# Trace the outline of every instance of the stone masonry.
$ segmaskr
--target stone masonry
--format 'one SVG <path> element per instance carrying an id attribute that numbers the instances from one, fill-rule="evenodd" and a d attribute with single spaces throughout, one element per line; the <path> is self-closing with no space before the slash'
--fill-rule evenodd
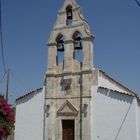
<path id="1" fill-rule="evenodd" d="M 90 123 L 91 125 L 90 118 L 90 113 L 91 91 L 91 85 L 96 82 L 92 80 L 94 75 L 93 68 L 93 40 L 94 38 L 90 31 L 88 24 L 84 17 L 82 13 L 82 9 L 76 4 L 75 0 L 65 0 L 63 7 L 59 11 L 57 16 L 57 20 L 54 26 L 49 39 L 48 44 L 48 69 L 46 73 L 46 112 L 47 116 L 45 120 L 45 140 L 60 140 L 64 139 L 62 129 L 62 120 L 74 120 L 75 124 L 74 131 L 74 140 L 87 140 L 87 136 L 90 140 Z M 75 58 L 75 53 L 77 48 L 82 50 L 82 60 L 80 61 Z M 64 55 L 64 59 L 60 64 L 58 61 L 59 53 L 59 49 Z M 76 42 L 73 37 L 76 33 L 81 34 L 80 38 L 78 35 Z M 69 25 L 67 24 L 67 20 L 71 20 L 71 24 Z M 61 38 L 59 43 L 57 39 Z M 69 19 L 69 14 L 71 17 Z M 69 12 L 70 10 L 71 14 Z"/>

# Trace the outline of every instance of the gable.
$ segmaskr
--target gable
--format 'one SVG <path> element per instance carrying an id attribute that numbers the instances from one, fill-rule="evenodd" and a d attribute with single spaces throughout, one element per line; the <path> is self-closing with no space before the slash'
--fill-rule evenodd
<path id="1" fill-rule="evenodd" d="M 79 113 L 78 112 L 72 104 L 67 100 L 58 110 L 57 113 L 57 115 L 62 116 L 75 116 Z"/>
<path id="2" fill-rule="evenodd" d="M 115 80 L 109 76 L 104 72 L 100 70 L 99 69 L 98 82 L 98 86 L 101 87 L 109 89 L 115 91 L 123 93 L 134 96 L 137 95 L 135 93 L 120 83 Z"/>

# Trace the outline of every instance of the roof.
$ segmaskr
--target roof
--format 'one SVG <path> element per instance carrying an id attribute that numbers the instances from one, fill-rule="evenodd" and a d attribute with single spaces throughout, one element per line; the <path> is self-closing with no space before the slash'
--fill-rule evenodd
<path id="1" fill-rule="evenodd" d="M 37 89 L 32 91 L 26 94 L 21 96 L 16 99 L 16 102 L 32 94 L 36 92 L 38 92 L 42 90 L 44 88 L 39 88 Z"/>
<path id="2" fill-rule="evenodd" d="M 98 70 L 108 78 L 114 82 L 128 91 L 129 92 L 122 92 L 108 88 L 107 87 L 99 86 L 99 88 L 106 89 L 110 90 L 111 91 L 117 92 L 123 94 L 124 94 L 135 97 L 139 100 L 140 100 L 140 98 L 138 94 L 131 90 L 127 88 L 127 87 L 116 80 L 114 79 L 110 76 L 100 69 L 96 68 Z M 44 88 L 39 88 L 37 89 L 32 91 L 24 95 L 17 98 L 16 101 L 16 102 L 36 92 L 42 91 L 41 90 Z"/>
<path id="3" fill-rule="evenodd" d="M 112 78 L 111 76 L 107 74 L 103 71 L 100 69 L 98 69 L 99 71 L 100 72 L 106 76 L 108 78 L 114 82 L 118 85 L 127 90 L 129 92 L 120 92 L 116 90 L 108 89 L 110 88 L 100 86 L 99 88 L 102 88 L 107 89 L 112 91 L 117 92 L 131 96 L 136 97 L 139 101 L 140 99 L 140 98 L 138 94 L 125 86 L 125 85 Z"/>
<path id="4" fill-rule="evenodd" d="M 100 89 L 105 89 L 110 91 L 115 92 L 122 94 L 126 94 L 127 95 L 135 97 L 134 96 L 136 95 L 124 92 L 121 92 L 117 90 L 110 89 L 106 87 L 99 86 Z"/>
<path id="5" fill-rule="evenodd" d="M 130 92 L 134 94 L 137 94 L 135 92 L 129 89 L 123 84 L 114 79 L 110 76 L 100 69 L 99 70 L 99 71 L 109 78 L 109 79 L 113 81 L 117 84 Z"/>

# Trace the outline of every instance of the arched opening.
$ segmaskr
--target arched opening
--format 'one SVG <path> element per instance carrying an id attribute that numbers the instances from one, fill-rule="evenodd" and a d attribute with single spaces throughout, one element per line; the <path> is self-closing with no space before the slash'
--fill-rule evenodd
<path id="1" fill-rule="evenodd" d="M 76 31 L 73 36 L 74 46 L 74 59 L 79 60 L 81 63 L 82 61 L 82 34 L 80 32 Z"/>
<path id="2" fill-rule="evenodd" d="M 80 50 L 78 49 L 82 49 L 82 34 L 80 32 L 76 31 L 73 36 L 74 44 L 74 48 Z"/>
<path id="3" fill-rule="evenodd" d="M 59 65 L 62 61 L 63 63 L 64 57 L 64 39 L 63 35 L 59 34 L 56 39 L 57 47 L 57 58 L 56 56 L 57 61 L 57 65 Z"/>
<path id="4" fill-rule="evenodd" d="M 73 17 L 72 6 L 68 5 L 70 6 L 67 6 L 66 11 L 67 20 L 66 21 L 66 25 L 71 25 L 73 20 Z"/>
<path id="5" fill-rule="evenodd" d="M 64 39 L 63 35 L 59 34 L 61 35 L 58 35 L 56 39 L 57 45 L 57 50 L 60 51 L 64 51 Z"/>

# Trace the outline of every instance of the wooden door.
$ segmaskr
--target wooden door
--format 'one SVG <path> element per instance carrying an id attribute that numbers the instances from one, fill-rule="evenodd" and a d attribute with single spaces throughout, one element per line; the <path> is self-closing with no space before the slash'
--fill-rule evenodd
<path id="1" fill-rule="evenodd" d="M 74 140 L 74 120 L 62 120 L 62 127 L 63 129 L 62 134 L 63 132 L 62 136 L 63 134 L 63 140 Z"/>

